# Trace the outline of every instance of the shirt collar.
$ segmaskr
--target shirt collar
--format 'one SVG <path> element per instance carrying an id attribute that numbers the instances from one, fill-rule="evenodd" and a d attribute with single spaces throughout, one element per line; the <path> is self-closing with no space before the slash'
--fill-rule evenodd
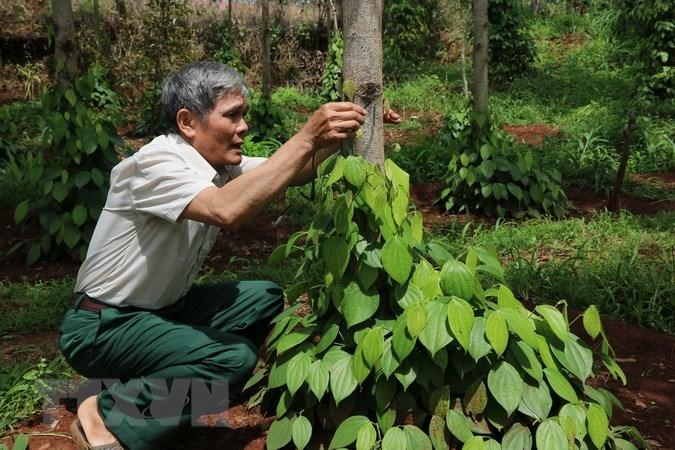
<path id="1" fill-rule="evenodd" d="M 181 150 L 181 154 L 190 167 L 198 174 L 206 179 L 213 181 L 220 181 L 221 176 L 195 148 L 180 135 L 171 133 L 173 134 L 169 134 L 169 139 L 173 139 Z"/>

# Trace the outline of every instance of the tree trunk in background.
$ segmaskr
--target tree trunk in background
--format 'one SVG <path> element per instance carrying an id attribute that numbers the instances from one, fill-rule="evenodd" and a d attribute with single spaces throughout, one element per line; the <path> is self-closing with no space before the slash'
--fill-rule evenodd
<path id="1" fill-rule="evenodd" d="M 232 0 L 228 0 L 228 20 L 231 24 L 232 20 Z"/>
<path id="2" fill-rule="evenodd" d="M 99 0 L 93 0 L 93 10 L 94 26 L 97 44 L 97 60 L 99 61 L 103 58 L 103 54 L 107 47 L 105 44 L 104 39 L 102 34 L 101 23 L 101 17 Z"/>
<path id="3" fill-rule="evenodd" d="M 463 0 L 455 0 L 454 5 L 459 16 L 459 20 L 461 39 L 460 55 L 461 59 L 461 63 L 463 88 L 463 93 L 466 99 L 470 99 L 470 94 L 467 75 L 466 51 L 468 35 L 467 30 L 469 26 L 470 17 L 467 10 L 467 6 Z"/>
<path id="4" fill-rule="evenodd" d="M 261 0 L 262 18 L 262 46 L 263 44 L 262 52 L 262 94 L 264 99 L 268 101 L 271 100 L 271 49 L 270 32 L 269 9 L 269 0 Z"/>
<path id="5" fill-rule="evenodd" d="M 78 74 L 78 49 L 75 40 L 75 33 L 73 19 L 73 14 L 71 0 L 52 0 L 52 18 L 54 26 L 55 41 L 54 46 L 54 61 L 55 67 L 54 74 L 56 82 L 59 86 L 64 87 L 74 81 Z"/>
<path id="6" fill-rule="evenodd" d="M 539 15 L 541 5 L 540 4 L 540 0 L 531 0 L 531 7 L 532 15 L 535 16 Z"/>
<path id="7" fill-rule="evenodd" d="M 356 89 L 353 101 L 366 109 L 368 113 L 362 126 L 363 136 L 359 139 L 355 139 L 354 146 L 355 151 L 370 162 L 375 163 L 383 167 L 384 161 L 383 112 L 382 63 L 382 0 L 343 0 L 343 7 L 344 49 L 343 72 L 343 87 L 347 80 L 351 80 L 355 83 Z"/>
<path id="8" fill-rule="evenodd" d="M 488 0 L 473 0 L 472 16 L 473 20 L 473 34 L 474 38 L 473 53 L 473 84 L 472 88 L 473 98 L 473 106 L 474 112 L 483 115 L 487 114 L 488 108 Z M 473 125 L 475 134 L 478 135 L 482 131 L 480 125 L 474 121 Z"/>
<path id="9" fill-rule="evenodd" d="M 630 151 L 634 138 L 636 123 L 635 114 L 630 112 L 627 126 L 624 130 L 624 140 L 622 144 L 620 164 L 617 173 L 613 188 L 608 204 L 608 210 L 616 213 L 619 209 L 619 198 L 624 181 L 627 164 L 630 155 Z"/>
<path id="10" fill-rule="evenodd" d="M 115 0 L 115 4 L 118 15 L 119 14 L 120 18 L 125 19 L 127 15 L 127 11 L 126 2 L 125 0 Z"/>
<path id="11" fill-rule="evenodd" d="M 338 14 L 337 9 L 333 0 L 330 0 L 330 15 L 332 18 L 332 28 L 330 34 L 329 32 L 329 36 L 338 31 L 339 30 L 338 19 Z"/>

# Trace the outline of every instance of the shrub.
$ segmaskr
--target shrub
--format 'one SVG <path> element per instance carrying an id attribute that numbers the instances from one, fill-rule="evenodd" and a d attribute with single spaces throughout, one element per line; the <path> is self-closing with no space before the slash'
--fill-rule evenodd
<path id="1" fill-rule="evenodd" d="M 618 37 L 625 40 L 627 36 L 633 42 L 632 60 L 638 67 L 641 81 L 640 96 L 655 105 L 659 103 L 653 101 L 658 99 L 665 100 L 666 112 L 673 113 L 672 101 L 667 101 L 675 96 L 675 4 L 668 0 L 658 0 L 654 2 L 647 2 L 632 0 L 616 0 L 616 4 L 621 12 L 621 20 L 618 21 L 616 31 Z"/>
<path id="2" fill-rule="evenodd" d="M 141 92 L 139 99 L 140 108 L 139 113 L 139 121 L 134 130 L 134 134 L 140 136 L 148 136 L 163 131 L 164 119 L 161 102 L 162 90 L 162 82 L 157 82 Z"/>
<path id="3" fill-rule="evenodd" d="M 298 448 L 305 448 L 314 436 L 317 447 L 324 435 L 319 429 L 334 430 L 328 449 L 357 445 L 356 449 L 450 448 L 499 448 L 498 440 L 505 449 L 547 448 L 563 449 L 573 445 L 598 449 L 611 441 L 615 446 L 626 442 L 620 437 L 623 430 L 638 435 L 634 429 L 608 426 L 616 398 L 607 390 L 586 384 L 596 370 L 593 350 L 570 331 L 567 311 L 546 305 L 527 310 L 503 282 L 502 268 L 493 253 L 480 248 L 469 248 L 459 260 L 440 244 L 424 241 L 421 214 L 409 210 L 408 175 L 390 161 L 386 161 L 384 173 L 356 156 L 334 158 L 322 167 L 321 203 L 309 230 L 295 234 L 271 256 L 275 259 L 298 251 L 305 256 L 297 276 L 300 282 L 286 292 L 294 305 L 275 318 L 275 325 L 267 343 L 271 366 L 267 383 L 250 402 L 274 404 L 277 418 L 267 436 L 267 449 L 276 450 L 292 442 Z M 586 333 L 602 342 L 596 356 L 616 379 L 626 380 L 604 335 L 597 310 L 590 306 L 582 316 Z M 294 313 L 303 303 L 295 301 L 301 292 L 307 292 L 312 311 L 302 317 Z M 260 381 L 268 371 L 263 368 L 247 384 L 246 388 Z"/>
<path id="4" fill-rule="evenodd" d="M 15 366 L 8 372 L 0 372 L 0 432 L 4 433 L 10 427 L 18 422 L 29 418 L 38 412 L 41 405 L 48 397 L 49 387 L 45 381 L 46 378 L 53 377 L 58 360 L 48 363 L 45 358 L 41 358 L 33 368 L 23 364 Z"/>
<path id="5" fill-rule="evenodd" d="M 249 101 L 249 110 L 247 116 L 247 121 L 250 125 L 250 133 L 255 135 L 254 141 L 273 139 L 277 141 L 285 142 L 290 136 L 286 123 L 288 119 L 288 115 L 285 111 L 270 101 L 265 100 L 262 96 L 256 95 L 252 95 Z"/>
<path id="6" fill-rule="evenodd" d="M 45 143 L 50 149 L 50 159 L 44 158 L 44 164 L 34 164 L 27 176 L 29 185 L 43 195 L 37 198 L 28 198 L 19 203 L 15 210 L 16 223 L 26 222 L 30 219 L 36 219 L 41 231 L 38 241 L 33 244 L 28 252 L 28 264 L 32 263 L 42 256 L 55 256 L 63 252 L 82 258 L 85 254 L 94 226 L 104 202 L 108 186 L 108 173 L 117 160 L 115 145 L 123 145 L 112 122 L 107 119 L 109 113 L 101 110 L 101 91 L 110 93 L 96 70 L 91 70 L 65 89 L 55 88 L 43 98 L 44 113 L 47 118 L 47 126 L 44 137 Z"/>
<path id="7" fill-rule="evenodd" d="M 479 138 L 473 138 L 468 112 L 458 112 L 447 114 L 445 125 L 437 137 L 451 155 L 445 182 L 446 188 L 440 193 L 446 209 L 462 212 L 477 212 L 490 216 L 507 217 L 539 216 L 541 212 L 560 217 L 565 212 L 566 198 L 560 184 L 560 174 L 555 170 L 540 167 L 530 150 L 516 150 L 510 137 L 493 129 L 487 118 L 477 117 L 485 131 Z"/>
<path id="8" fill-rule="evenodd" d="M 384 11 L 383 34 L 383 61 L 385 70 L 392 70 L 397 68 L 413 66 L 427 58 L 435 56 L 440 41 L 439 34 L 442 28 L 440 2 L 436 0 L 389 0 Z"/>
<path id="9" fill-rule="evenodd" d="M 535 59 L 535 48 L 534 41 L 530 33 L 529 25 L 518 3 L 513 0 L 490 0 L 488 9 L 489 29 L 489 67 L 491 80 L 500 82 L 509 81 L 531 69 Z"/>
<path id="10" fill-rule="evenodd" d="M 339 29 L 332 36 L 328 51 L 327 59 L 321 79 L 322 88 L 320 96 L 327 101 L 335 101 L 341 98 L 341 90 L 342 71 L 344 44 L 342 33 Z"/>
<path id="11" fill-rule="evenodd" d="M 17 128 L 13 121 L 11 116 L 8 110 L 3 108 L 4 109 L 0 109 L 0 161 L 7 160 L 15 148 L 15 144 L 13 141 L 13 137 L 17 136 L 18 132 Z"/>
<path id="12" fill-rule="evenodd" d="M 589 188 L 594 192 L 610 195 L 619 165 L 619 156 L 616 150 L 610 146 L 609 141 L 601 136 L 601 129 L 600 127 L 583 134 L 577 141 L 577 145 L 572 144 L 572 148 L 565 154 L 567 161 L 561 166 L 566 167 L 566 176 L 576 184 Z"/>
<path id="13" fill-rule="evenodd" d="M 41 152 L 29 150 L 20 154 L 18 149 L 11 148 L 7 151 L 6 160 L 0 163 L 0 206 L 13 208 L 25 198 L 37 198 L 41 192 L 34 184 L 29 183 L 26 175 L 45 166 Z"/>
<path id="14" fill-rule="evenodd" d="M 241 73 L 245 74 L 245 68 L 242 64 L 237 50 L 235 46 L 238 40 L 246 38 L 245 30 L 237 22 L 214 17 L 209 19 L 203 20 L 200 24 L 200 33 L 198 38 L 204 42 L 205 57 L 228 65 L 234 68 Z"/>
<path id="15" fill-rule="evenodd" d="M 243 152 L 246 156 L 253 157 L 269 157 L 283 144 L 277 140 L 272 138 L 264 139 L 260 139 L 255 132 L 250 132 L 245 135 L 244 142 L 242 146 Z"/>

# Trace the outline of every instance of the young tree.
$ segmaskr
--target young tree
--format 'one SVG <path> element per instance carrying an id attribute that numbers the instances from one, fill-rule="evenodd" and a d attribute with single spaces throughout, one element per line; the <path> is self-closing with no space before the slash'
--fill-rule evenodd
<path id="1" fill-rule="evenodd" d="M 488 27 L 488 0 L 473 0 L 472 14 L 473 20 L 473 34 L 474 38 L 473 53 L 473 108 L 475 113 L 483 115 L 487 114 L 488 108 Z M 481 134 L 481 126 L 474 120 L 473 126 L 475 135 Z"/>
<path id="2" fill-rule="evenodd" d="M 54 73 L 59 86 L 63 87 L 67 85 L 75 79 L 78 73 L 78 67 L 77 63 L 78 55 L 78 49 L 75 40 L 75 33 L 71 0 L 52 0 L 52 18 L 54 26 L 55 40 L 54 49 L 55 69 Z"/>
<path id="3" fill-rule="evenodd" d="M 366 109 L 368 113 L 361 129 L 364 133 L 356 139 L 354 145 L 355 151 L 369 161 L 383 167 L 384 162 L 383 109 L 382 71 L 382 18 L 383 4 L 382 0 L 343 0 L 344 49 L 343 74 L 345 93 L 348 97 L 352 96 L 347 87 L 353 82 L 354 90 L 352 100 Z"/>

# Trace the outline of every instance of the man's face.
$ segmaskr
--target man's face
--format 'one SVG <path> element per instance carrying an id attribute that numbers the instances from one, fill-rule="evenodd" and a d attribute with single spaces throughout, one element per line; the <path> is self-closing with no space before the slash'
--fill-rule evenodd
<path id="1" fill-rule="evenodd" d="M 218 99 L 210 112 L 194 123 L 195 137 L 192 144 L 213 167 L 219 169 L 227 165 L 236 165 L 240 163 L 242 158 L 242 151 L 241 146 L 244 141 L 244 136 L 249 127 L 244 118 L 249 106 L 245 98 L 237 94 L 229 94 Z"/>

